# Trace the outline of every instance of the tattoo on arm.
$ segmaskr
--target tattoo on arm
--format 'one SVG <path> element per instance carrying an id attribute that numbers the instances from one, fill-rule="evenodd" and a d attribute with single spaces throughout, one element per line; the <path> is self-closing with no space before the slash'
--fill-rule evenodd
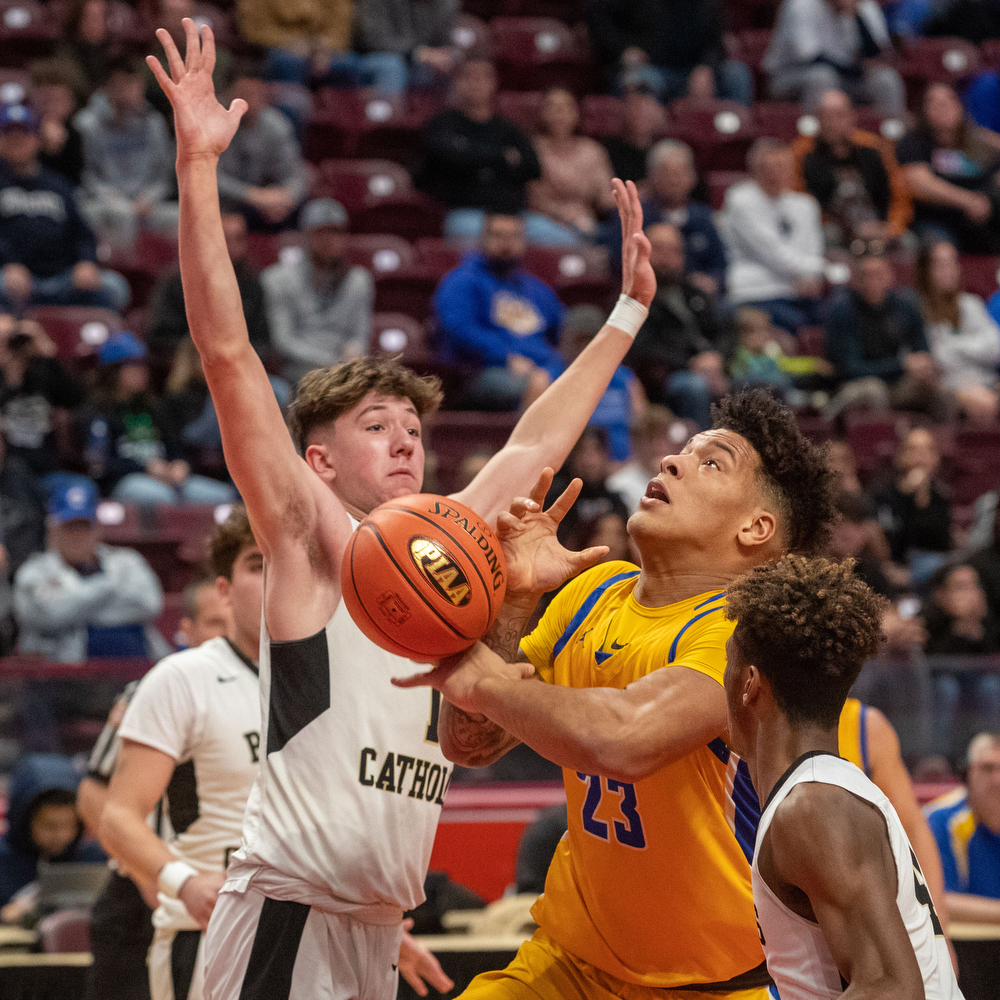
<path id="1" fill-rule="evenodd" d="M 533 609 L 513 608 L 504 605 L 492 627 L 481 639 L 483 643 L 509 663 L 517 662 L 520 648 L 520 642 L 527 630 Z"/>

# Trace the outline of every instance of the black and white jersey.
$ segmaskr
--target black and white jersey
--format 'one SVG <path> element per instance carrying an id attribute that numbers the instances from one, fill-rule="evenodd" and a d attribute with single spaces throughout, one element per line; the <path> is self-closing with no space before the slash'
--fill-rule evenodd
<path id="1" fill-rule="evenodd" d="M 172 851 L 200 872 L 223 871 L 239 844 L 244 809 L 257 772 L 260 740 L 260 707 L 256 667 L 225 638 L 218 638 L 161 660 L 141 681 L 120 725 L 120 737 L 155 748 L 177 761 L 165 795 L 165 810 L 174 832 L 169 844 Z M 191 929 L 198 928 L 180 901 L 162 897 L 153 922 L 158 928 Z"/>
<path id="2" fill-rule="evenodd" d="M 229 880 L 223 891 L 242 892 L 250 885 L 270 897 L 307 903 L 330 912 L 347 913 L 365 923 L 394 923 L 424 899 L 423 886 L 443 800 L 451 777 L 451 766 L 439 748 L 437 733 L 438 694 L 426 688 L 403 690 L 391 686 L 392 677 L 409 676 L 428 667 L 381 650 L 358 629 L 341 600 L 326 627 L 311 637 L 293 641 L 273 641 L 262 628 L 260 687 L 263 740 L 260 771 L 248 804 L 242 845 L 229 870 Z"/>
<path id="3" fill-rule="evenodd" d="M 760 876 L 757 863 L 760 846 L 778 807 L 798 783 L 819 782 L 837 786 L 870 803 L 882 813 L 897 870 L 897 905 L 922 973 L 927 1000 L 961 1000 L 962 996 L 956 981 L 945 938 L 920 868 L 902 825 L 888 798 L 854 764 L 828 753 L 814 753 L 801 758 L 776 785 L 766 805 L 759 824 L 752 868 L 752 885 L 754 902 L 768 967 L 782 1000 L 825 1000 L 841 996 L 845 984 L 818 925 L 794 913 L 781 902 Z"/>

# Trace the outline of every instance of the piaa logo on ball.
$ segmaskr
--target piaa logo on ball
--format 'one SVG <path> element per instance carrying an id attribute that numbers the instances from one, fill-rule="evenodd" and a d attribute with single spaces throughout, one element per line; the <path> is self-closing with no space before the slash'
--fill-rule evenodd
<path id="1" fill-rule="evenodd" d="M 465 606 L 471 599 L 470 587 L 467 579 L 451 555 L 438 543 L 422 536 L 414 536 L 409 543 L 410 555 L 417 567 L 438 593 L 457 607 Z"/>

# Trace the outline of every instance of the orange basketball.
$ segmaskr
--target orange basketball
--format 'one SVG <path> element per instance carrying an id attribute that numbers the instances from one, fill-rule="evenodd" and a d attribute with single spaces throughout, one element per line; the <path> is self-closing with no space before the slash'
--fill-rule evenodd
<path id="1" fill-rule="evenodd" d="M 394 499 L 374 509 L 356 530 L 345 553 L 342 566 L 342 594 L 349 613 L 362 632 L 383 649 L 408 658 L 430 660 L 457 653 L 473 645 L 493 624 L 505 596 L 506 568 L 501 546 L 492 529 L 473 510 L 454 500 L 428 493 Z"/>

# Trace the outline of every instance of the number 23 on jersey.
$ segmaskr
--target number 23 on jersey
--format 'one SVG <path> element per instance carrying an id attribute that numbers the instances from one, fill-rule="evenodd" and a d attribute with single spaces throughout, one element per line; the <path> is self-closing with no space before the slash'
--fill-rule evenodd
<path id="1" fill-rule="evenodd" d="M 621 845 L 635 849 L 645 849 L 646 839 L 639 813 L 634 785 L 578 772 L 579 779 L 589 786 L 582 810 L 582 826 L 587 833 L 601 840 L 610 841 L 613 832 L 614 840 Z M 618 810 L 622 819 L 614 819 L 610 824 L 596 816 L 602 800 L 607 796 L 617 800 Z"/>

